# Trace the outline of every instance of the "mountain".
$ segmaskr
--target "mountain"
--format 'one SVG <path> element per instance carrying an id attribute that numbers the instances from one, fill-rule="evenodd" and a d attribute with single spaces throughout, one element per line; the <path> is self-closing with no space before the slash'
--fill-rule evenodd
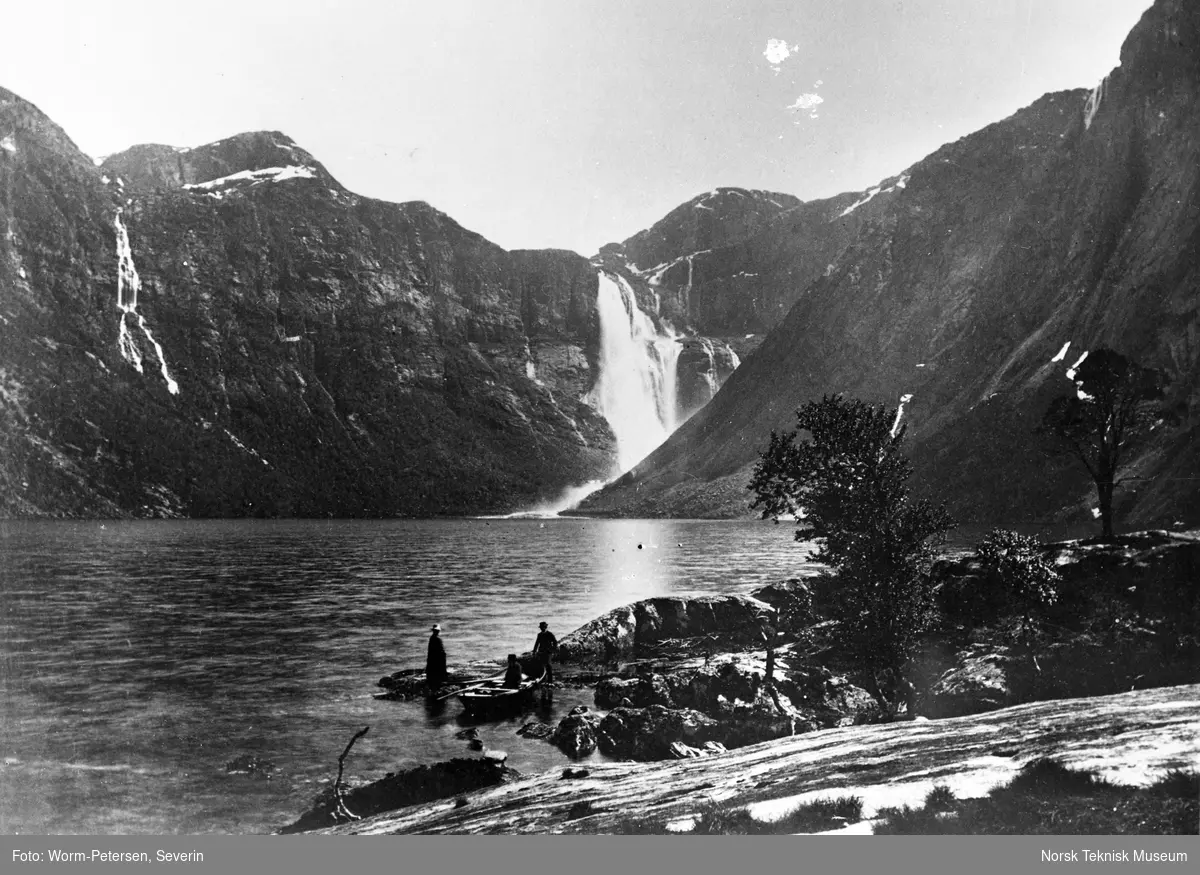
<path id="1" fill-rule="evenodd" d="M 45 114 L 16 95 L 0 89 L 0 215 L 7 229 L 0 247 L 0 516 L 377 516 L 500 513 L 551 502 L 568 487 L 610 477 L 628 430 L 617 414 L 657 423 L 647 446 L 657 444 L 674 424 L 708 401 L 738 361 L 725 342 L 686 328 L 687 312 L 674 310 L 679 326 L 620 297 L 619 276 L 572 252 L 505 251 L 424 202 L 388 203 L 348 192 L 311 153 L 280 132 L 250 132 L 192 149 L 148 143 L 93 163 Z M 605 391 L 616 365 L 641 373 L 640 404 L 615 412 Z M 617 289 L 616 325 L 606 325 L 600 298 Z"/>
<path id="2" fill-rule="evenodd" d="M 1126 40 L 1119 67 L 1093 90 L 1054 93 L 866 190 L 807 203 L 780 193 L 719 186 L 680 205 L 657 223 L 589 259 L 563 251 L 505 251 L 423 202 L 392 204 L 350 193 L 311 154 L 280 132 L 249 132 L 193 149 L 143 144 L 94 164 L 36 106 L 0 91 L 0 516 L 375 516 L 501 513 L 553 502 L 565 489 L 627 471 L 584 505 L 588 513 L 641 516 L 746 516 L 749 473 L 771 429 L 789 428 L 797 405 L 833 391 L 904 407 L 920 491 L 947 501 L 964 523 L 1086 518 L 1091 486 L 1071 462 L 1043 457 L 1030 433 L 1049 399 L 1070 387 L 1064 372 L 1084 352 L 1105 345 L 1167 373 L 1171 415 L 1133 465 L 1117 511 L 1138 524 L 1200 521 L 1197 390 L 1200 374 L 1196 248 L 1200 238 L 1197 10 L 1179 0 L 1158 0 Z"/>
<path id="3" fill-rule="evenodd" d="M 501 507 L 560 489 L 559 473 L 585 479 L 607 472 L 612 438 L 605 422 L 577 397 L 587 388 L 588 291 L 596 276 L 585 260 L 570 253 L 509 254 L 423 203 L 389 204 L 349 194 L 309 155 L 280 134 L 254 132 L 191 151 L 144 145 L 110 158 L 98 169 L 30 105 L 7 93 L 0 104 L 0 126 L 13 146 L 0 161 L 9 231 L 0 267 L 5 287 L 4 510 L 16 515 L 391 515 Z M 556 306 L 542 308 L 533 331 L 525 332 L 521 310 L 552 284 Z M 530 361 L 555 378 L 553 390 L 527 378 Z"/>
<path id="4" fill-rule="evenodd" d="M 948 145 L 866 193 L 798 206 L 740 235 L 735 250 L 755 254 L 753 284 L 789 307 L 785 316 L 709 403 L 650 457 L 583 505 L 591 513 L 639 516 L 740 516 L 749 514 L 748 476 L 772 429 L 791 428 L 793 410 L 806 400 L 837 392 L 894 405 L 903 395 L 913 395 L 904 412 L 920 491 L 945 500 L 963 523 L 1082 518 L 1091 499 L 1089 481 L 1071 462 L 1043 457 L 1031 433 L 1049 399 L 1071 387 L 1064 372 L 1085 351 L 1106 345 L 1167 374 L 1174 422 L 1164 423 L 1127 473 L 1136 477 L 1122 493 L 1120 511 L 1127 520 L 1144 524 L 1200 521 L 1200 407 L 1200 277 L 1197 272 L 1200 205 L 1200 7 L 1182 0 L 1158 0 L 1123 43 L 1120 66 L 1093 90 L 1049 94 L 1011 117 Z M 789 215 L 805 212 L 804 243 L 789 237 Z M 853 236 L 843 247 L 840 229 Z"/>

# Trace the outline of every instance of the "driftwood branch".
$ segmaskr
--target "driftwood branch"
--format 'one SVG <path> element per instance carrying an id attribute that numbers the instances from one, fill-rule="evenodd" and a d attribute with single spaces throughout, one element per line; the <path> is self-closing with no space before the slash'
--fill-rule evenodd
<path id="1" fill-rule="evenodd" d="M 369 732 L 369 725 L 359 730 L 351 739 L 338 759 L 338 771 L 334 786 L 335 805 L 334 810 L 335 819 L 339 822 L 343 820 L 357 820 L 362 819 L 349 810 L 345 803 L 342 785 L 342 780 L 344 768 L 344 760 L 357 740 Z"/>

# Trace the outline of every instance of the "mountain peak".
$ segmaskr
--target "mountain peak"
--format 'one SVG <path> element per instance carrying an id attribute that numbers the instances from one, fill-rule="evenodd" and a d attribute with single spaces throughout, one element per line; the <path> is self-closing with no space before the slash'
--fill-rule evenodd
<path id="1" fill-rule="evenodd" d="M 245 181 L 255 182 L 292 178 L 320 178 L 329 186 L 341 187 L 317 160 L 288 136 L 278 131 L 258 131 L 237 134 L 221 140 L 192 148 L 155 144 L 141 144 L 107 157 L 100 166 L 105 173 L 122 179 L 132 190 L 175 189 L 190 187 L 212 189 Z"/>
<path id="2" fill-rule="evenodd" d="M 734 187 L 718 187 L 695 197 L 674 209 L 652 227 L 642 231 L 622 243 L 621 247 L 635 266 L 644 269 L 668 263 L 681 256 L 732 244 L 747 238 L 786 211 L 801 205 L 802 201 L 793 195 Z"/>
<path id="3" fill-rule="evenodd" d="M 41 146 L 76 164 L 82 165 L 88 163 L 86 157 L 61 127 L 54 122 L 36 105 L 7 89 L 0 87 L 0 141 L 4 141 L 3 151 L 11 155 L 23 150 L 23 146 L 36 142 Z"/>

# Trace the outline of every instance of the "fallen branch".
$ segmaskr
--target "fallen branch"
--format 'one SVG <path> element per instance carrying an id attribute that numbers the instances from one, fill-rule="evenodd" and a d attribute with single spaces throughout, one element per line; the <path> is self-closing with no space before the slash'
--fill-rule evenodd
<path id="1" fill-rule="evenodd" d="M 357 820 L 362 819 L 349 810 L 345 803 L 342 787 L 342 781 L 344 766 L 344 760 L 357 740 L 369 732 L 369 726 L 363 726 L 351 739 L 338 759 L 338 771 L 334 785 L 335 807 L 333 812 L 336 822 L 342 822 L 346 820 Z"/>

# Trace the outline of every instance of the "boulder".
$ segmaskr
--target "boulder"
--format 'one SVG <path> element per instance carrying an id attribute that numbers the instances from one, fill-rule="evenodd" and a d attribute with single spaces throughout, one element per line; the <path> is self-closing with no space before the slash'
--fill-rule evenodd
<path id="1" fill-rule="evenodd" d="M 534 721 L 524 724 L 521 728 L 517 730 L 516 734 L 522 736 L 540 739 L 546 739 L 553 735 L 556 729 L 555 727 L 545 723 Z"/>
<path id="2" fill-rule="evenodd" d="M 796 708 L 804 714 L 806 719 L 819 728 L 827 728 L 841 725 L 857 725 L 876 721 L 879 717 L 879 704 L 869 692 L 822 666 L 801 665 L 787 671 L 786 676 L 780 682 L 780 688 L 787 691 Z"/>
<path id="3" fill-rule="evenodd" d="M 651 705 L 661 705 L 669 708 L 675 706 L 670 688 L 662 675 L 652 674 L 631 678 L 612 677 L 603 679 L 597 684 L 595 694 L 595 703 L 598 708 L 609 709 L 620 706 L 645 708 Z"/>
<path id="4" fill-rule="evenodd" d="M 554 744 L 567 755 L 573 757 L 583 757 L 593 752 L 597 746 L 597 725 L 601 722 L 600 715 L 585 708 L 581 710 L 577 708 L 562 719 L 555 730 L 549 737 L 549 741 Z"/>
<path id="5" fill-rule="evenodd" d="M 657 705 L 646 708 L 616 708 L 607 714 L 597 728 L 596 735 L 601 751 L 607 755 L 624 759 L 648 761 L 671 758 L 671 743 L 679 741 L 695 747 L 706 742 L 723 740 L 723 731 L 718 721 L 692 709 L 670 709 Z"/>
<path id="6" fill-rule="evenodd" d="M 791 578 L 785 581 L 770 584 L 752 592 L 752 597 L 772 606 L 776 612 L 776 632 L 788 634 L 796 634 L 810 627 L 818 621 L 819 617 L 814 608 L 814 595 L 811 582 L 797 578 Z"/>
<path id="7" fill-rule="evenodd" d="M 564 636 L 559 643 L 558 660 L 565 662 L 606 664 L 643 655 L 660 642 L 680 639 L 705 637 L 710 644 L 747 646 L 762 643 L 767 630 L 774 623 L 776 611 L 770 604 L 749 596 L 725 595 L 697 597 L 664 597 L 644 600 L 618 608 Z"/>
<path id="8" fill-rule="evenodd" d="M 666 678 L 666 684 L 677 707 L 693 708 L 713 715 L 719 711 L 718 700 L 722 697 L 727 700 L 741 699 L 750 700 L 754 698 L 765 669 L 765 661 L 755 655 L 745 654 L 728 654 L 717 660 L 710 660 L 700 667 L 670 674 Z"/>
<path id="9" fill-rule="evenodd" d="M 633 605 L 625 605 L 607 613 L 577 629 L 560 639 L 556 655 L 557 662 L 567 662 L 605 664 L 633 655 L 635 648 L 637 624 Z"/>
<path id="10" fill-rule="evenodd" d="M 1001 646 L 989 648 L 981 645 L 958 654 L 957 666 L 944 673 L 930 688 L 925 707 L 928 716 L 938 718 L 960 716 L 998 709 L 1015 703 L 1016 699 L 1010 685 L 1009 669 L 1011 657 L 1008 647 Z"/>

